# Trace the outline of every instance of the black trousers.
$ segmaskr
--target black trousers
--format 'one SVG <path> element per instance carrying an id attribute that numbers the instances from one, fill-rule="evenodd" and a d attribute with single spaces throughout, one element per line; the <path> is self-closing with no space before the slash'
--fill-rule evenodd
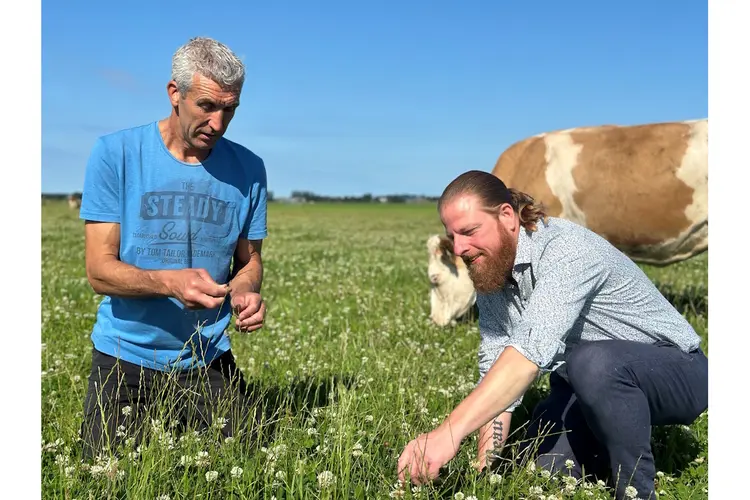
<path id="1" fill-rule="evenodd" d="M 653 345 L 621 340 L 607 340 L 583 343 L 570 352 L 563 367 L 550 375 L 551 394 L 535 408 L 525 442 L 526 449 L 536 451 L 536 466 L 582 478 L 582 467 L 585 473 L 607 478 L 614 487 L 617 500 L 625 498 L 625 490 L 629 485 L 637 489 L 637 498 L 656 498 L 654 490 L 655 468 L 650 442 L 652 426 L 681 424 L 689 425 L 708 407 L 708 361 L 701 349 L 686 354 L 675 346 L 662 341 Z M 567 459 L 575 464 L 570 472 L 565 465 Z"/>
<path id="2" fill-rule="evenodd" d="M 252 435 L 261 413 L 251 402 L 245 382 L 231 352 L 226 352 L 207 366 L 179 372 L 168 373 L 139 366 L 116 358 L 93 349 L 92 363 L 84 405 L 84 414 L 81 432 L 85 458 L 90 459 L 103 452 L 114 452 L 117 446 L 130 438 L 135 448 L 140 444 L 146 431 L 160 439 L 167 439 L 173 430 L 214 431 L 217 438 L 235 437 L 242 438 Z"/>

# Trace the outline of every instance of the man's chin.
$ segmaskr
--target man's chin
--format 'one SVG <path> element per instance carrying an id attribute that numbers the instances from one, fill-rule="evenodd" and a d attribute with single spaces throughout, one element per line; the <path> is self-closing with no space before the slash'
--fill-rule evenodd
<path id="1" fill-rule="evenodd" d="M 490 293 L 500 290 L 505 284 L 505 280 L 493 281 L 487 279 L 487 275 L 483 274 L 481 270 L 474 267 L 469 269 L 469 276 L 476 291 L 482 293 Z"/>

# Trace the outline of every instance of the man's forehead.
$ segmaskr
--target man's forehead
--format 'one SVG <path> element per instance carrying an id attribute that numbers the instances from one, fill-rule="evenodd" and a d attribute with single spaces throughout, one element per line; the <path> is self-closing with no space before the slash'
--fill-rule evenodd
<path id="1" fill-rule="evenodd" d="M 445 206 L 442 215 L 443 222 L 447 229 L 455 231 L 468 230 L 470 226 L 478 224 L 484 213 L 480 210 L 476 199 L 472 196 L 461 196 L 453 200 Z"/>
<path id="2" fill-rule="evenodd" d="M 223 89 L 220 85 L 208 78 L 195 74 L 191 88 L 191 92 L 196 100 L 205 100 L 224 105 L 235 104 L 239 102 L 240 96 L 240 92 L 235 90 Z"/>
<path id="3" fill-rule="evenodd" d="M 476 197 L 469 195 L 460 195 L 449 201 L 444 207 L 443 212 L 451 218 L 454 219 L 472 217 L 479 214 L 482 210 L 478 210 L 479 206 Z"/>

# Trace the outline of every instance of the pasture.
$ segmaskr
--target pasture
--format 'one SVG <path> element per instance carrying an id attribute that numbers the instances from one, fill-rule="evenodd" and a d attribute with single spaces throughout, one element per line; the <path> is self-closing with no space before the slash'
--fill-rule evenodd
<path id="1" fill-rule="evenodd" d="M 42 489 L 44 499 L 96 499 L 353 498 L 360 499 L 393 498 L 498 499 L 611 498 L 600 484 L 578 484 L 563 477 L 550 477 L 524 466 L 502 467 L 492 474 L 477 474 L 470 464 L 476 457 L 476 436 L 467 439 L 438 484 L 419 489 L 397 488 L 396 461 L 406 442 L 432 428 L 472 389 L 477 376 L 476 357 L 479 335 L 474 320 L 443 329 L 430 326 L 425 241 L 429 234 L 443 231 L 433 205 L 269 205 L 269 236 L 263 248 L 265 271 L 263 294 L 269 306 L 266 327 L 251 334 L 230 333 L 238 363 L 269 417 L 256 447 L 221 441 L 213 433 L 172 435 L 168 414 L 147 424 L 150 439 L 138 449 L 126 449 L 120 458 L 104 457 L 95 464 L 82 464 L 79 430 L 91 356 L 89 334 L 100 297 L 92 291 L 85 276 L 83 224 L 65 202 L 43 202 L 42 217 Z M 691 427 L 659 428 L 654 434 L 660 498 L 693 499 L 708 498 L 708 417 L 706 412 Z M 707 344 L 707 255 L 663 269 L 644 267 L 648 275 L 689 320 Z M 512 456 L 517 429 L 546 390 L 546 377 L 537 382 L 516 414 L 505 456 Z"/>

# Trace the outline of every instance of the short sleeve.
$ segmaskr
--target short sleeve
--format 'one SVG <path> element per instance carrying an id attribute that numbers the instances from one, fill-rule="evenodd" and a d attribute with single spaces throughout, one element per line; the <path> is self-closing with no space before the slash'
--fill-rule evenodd
<path id="1" fill-rule="evenodd" d="M 260 240 L 267 237 L 267 176 L 265 166 L 262 160 L 258 160 L 260 167 L 258 170 L 252 190 L 252 197 L 250 201 L 250 213 L 240 234 L 240 238 L 251 240 Z"/>
<path id="2" fill-rule="evenodd" d="M 86 166 L 81 205 L 79 213 L 80 219 L 104 222 L 120 222 L 120 176 L 115 164 L 109 157 L 104 139 L 99 138 L 93 147 Z"/>

